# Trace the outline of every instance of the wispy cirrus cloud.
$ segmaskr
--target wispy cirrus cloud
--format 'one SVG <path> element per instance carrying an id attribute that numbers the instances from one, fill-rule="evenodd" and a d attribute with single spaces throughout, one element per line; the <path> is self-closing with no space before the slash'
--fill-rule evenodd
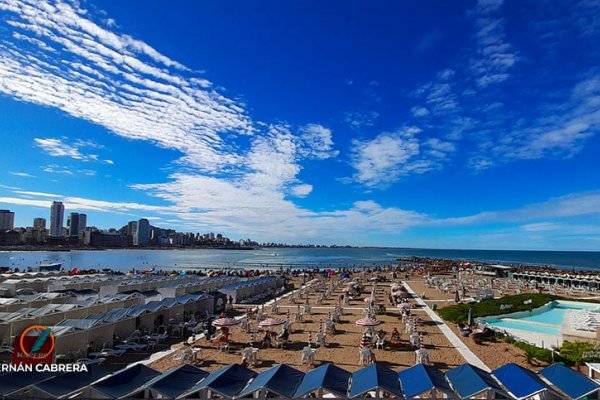
<path id="1" fill-rule="evenodd" d="M 114 33 L 90 19 L 86 12 L 75 2 L 56 1 L 48 3 L 29 0 L 2 0 L 0 5 L 5 27 L 18 35 L 11 38 L 0 37 L 0 91 L 21 100 L 58 108 L 73 116 L 94 122 L 124 137 L 151 141 L 162 147 L 178 150 L 184 154 L 185 162 L 207 171 L 214 171 L 241 162 L 235 153 L 228 151 L 231 146 L 220 133 L 249 134 L 253 128 L 242 104 L 220 94 L 201 75 L 160 53 L 145 43 L 127 35 Z M 24 37 L 36 39 L 23 47 L 20 43 Z M 58 58 L 53 50 L 60 52 Z"/>
<path id="2" fill-rule="evenodd" d="M 510 77 L 510 69 L 518 62 L 519 57 L 513 46 L 506 39 L 505 26 L 505 20 L 499 15 L 503 4 L 503 0 L 479 0 L 476 6 L 471 12 L 476 29 L 474 40 L 476 44 L 474 57 L 470 61 L 470 66 L 474 73 L 477 86 L 482 88 L 505 81 Z"/>
<path id="3" fill-rule="evenodd" d="M 99 155 L 85 152 L 82 149 L 87 147 L 97 149 L 104 147 L 92 141 L 83 141 L 79 140 L 71 144 L 65 142 L 66 138 L 34 138 L 34 144 L 40 148 L 49 155 L 55 157 L 66 157 L 86 162 L 91 161 L 103 162 L 107 164 L 115 164 L 111 159 L 101 159 Z"/>
<path id="4" fill-rule="evenodd" d="M 71 168 L 63 165 L 55 164 L 50 164 L 42 167 L 42 171 L 47 173 L 64 175 L 71 176 L 96 176 L 96 170 L 86 169 Z"/>
<path id="5" fill-rule="evenodd" d="M 35 177 L 35 176 L 25 172 L 17 171 L 12 171 L 8 173 L 14 176 L 23 177 L 27 177 L 31 178 Z"/>

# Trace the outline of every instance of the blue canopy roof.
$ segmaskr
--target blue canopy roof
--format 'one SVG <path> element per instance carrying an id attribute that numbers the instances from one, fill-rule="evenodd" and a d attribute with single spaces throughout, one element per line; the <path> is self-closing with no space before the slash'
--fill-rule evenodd
<path id="1" fill-rule="evenodd" d="M 477 367 L 468 364 L 464 364 L 446 372 L 446 377 L 454 390 L 454 392 L 458 394 L 461 399 L 465 399 L 471 397 L 488 390 L 494 390 L 497 392 L 504 394 L 505 392 L 494 379 L 491 374 Z"/>
<path id="2" fill-rule="evenodd" d="M 509 363 L 491 372 L 513 396 L 519 399 L 527 398 L 536 394 L 551 389 L 532 371 L 530 371 L 514 363 Z"/>
<path id="3" fill-rule="evenodd" d="M 105 376 L 110 372 L 100 367 L 88 366 L 88 372 L 72 372 L 59 375 L 34 385 L 38 389 L 56 398 L 71 395 Z"/>
<path id="4" fill-rule="evenodd" d="M 174 368 L 155 378 L 146 385 L 147 388 L 160 392 L 165 398 L 175 398 L 180 396 L 209 375 L 209 373 L 201 369 L 191 365 L 182 365 L 182 366 Z"/>
<path id="5" fill-rule="evenodd" d="M 138 364 L 120 371 L 112 376 L 91 386 L 95 390 L 99 391 L 112 398 L 119 398 L 127 396 L 130 396 L 138 391 L 143 389 L 148 382 L 162 373 L 159 372 L 142 364 Z"/>
<path id="6" fill-rule="evenodd" d="M 332 364 L 328 363 L 306 373 L 302 381 L 293 397 L 296 398 L 302 397 L 312 392 L 322 388 L 339 397 L 346 397 L 348 392 L 349 380 L 352 374 L 351 373 Z"/>
<path id="7" fill-rule="evenodd" d="M 576 400 L 592 393 L 600 389 L 600 385 L 586 376 L 560 364 L 554 364 L 539 371 L 539 374 L 560 390 L 571 398 Z"/>
<path id="8" fill-rule="evenodd" d="M 246 386 L 250 380 L 257 376 L 257 373 L 246 368 L 238 364 L 233 364 L 222 368 L 212 373 L 202 381 L 190 389 L 186 394 L 186 396 L 193 395 L 199 391 L 207 388 L 216 393 L 228 398 L 232 398 Z"/>
<path id="9" fill-rule="evenodd" d="M 304 373 L 287 365 L 280 364 L 259 373 L 256 377 L 237 397 L 244 397 L 262 389 L 265 389 L 284 398 L 292 398 L 305 375 Z"/>
<path id="10" fill-rule="evenodd" d="M 57 375 L 57 373 L 43 372 L 12 372 L 0 376 L 0 396 L 7 396 L 14 392 L 24 388 L 38 383 L 51 378 Z"/>
<path id="11" fill-rule="evenodd" d="M 352 381 L 350 391 L 350 398 L 357 397 L 369 391 L 380 389 L 392 394 L 403 397 L 397 373 L 389 368 L 379 364 L 371 364 L 369 366 L 357 371 L 352 374 Z"/>
<path id="12" fill-rule="evenodd" d="M 418 364 L 414 366 L 398 373 L 398 375 L 404 394 L 407 398 L 415 397 L 432 390 L 439 390 L 445 393 L 452 393 L 452 390 L 446 380 L 443 372 L 433 367 L 422 364 Z"/>

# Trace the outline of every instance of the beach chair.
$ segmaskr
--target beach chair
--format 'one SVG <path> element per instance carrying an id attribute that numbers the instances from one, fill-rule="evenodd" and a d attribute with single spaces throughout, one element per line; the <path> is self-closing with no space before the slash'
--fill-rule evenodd
<path id="1" fill-rule="evenodd" d="M 370 364 L 375 361 L 374 360 L 373 354 L 372 350 L 368 347 L 363 347 L 359 352 L 359 364 L 362 365 L 366 365 Z"/>
<path id="2" fill-rule="evenodd" d="M 6 345 L 2 345 L 1 347 L 0 345 L 0 354 L 5 353 L 12 354 L 13 352 L 13 346 Z"/>
<path id="3" fill-rule="evenodd" d="M 247 347 L 243 349 L 241 353 L 242 357 L 242 361 L 243 360 L 245 359 L 249 364 L 254 364 L 253 359 L 254 358 L 253 353 L 253 348 L 251 347 Z"/>
<path id="4" fill-rule="evenodd" d="M 315 343 L 317 347 L 323 347 L 326 345 L 325 340 L 325 334 L 321 332 L 320 332 L 316 334 L 315 335 Z"/>
<path id="5" fill-rule="evenodd" d="M 376 335 L 376 339 L 375 348 L 377 349 L 381 348 L 383 351 L 384 347 L 385 339 L 385 335 Z"/>
<path id="6" fill-rule="evenodd" d="M 311 315 L 311 313 L 312 309 L 310 305 L 304 305 L 304 309 L 303 310 L 305 314 Z"/>
<path id="7" fill-rule="evenodd" d="M 301 357 L 301 363 L 302 365 L 306 364 L 311 366 L 315 363 L 316 355 L 316 349 L 313 349 L 309 346 L 305 346 L 303 349 Z"/>
<path id="8" fill-rule="evenodd" d="M 333 322 L 334 321 L 328 320 L 324 322 L 324 331 L 327 333 L 331 334 L 335 334 L 336 332 L 335 326 Z M 333 319 L 333 316 L 332 317 Z"/>
<path id="9" fill-rule="evenodd" d="M 277 305 L 273 305 L 271 308 L 271 313 L 274 315 L 278 315 L 279 313 L 279 307 Z"/>

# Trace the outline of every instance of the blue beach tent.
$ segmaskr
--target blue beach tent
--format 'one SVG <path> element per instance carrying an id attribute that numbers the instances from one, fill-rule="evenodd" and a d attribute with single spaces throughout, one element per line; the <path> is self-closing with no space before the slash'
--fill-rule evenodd
<path id="1" fill-rule="evenodd" d="M 401 397 L 403 397 L 397 373 L 389 368 L 381 364 L 372 364 L 353 373 L 350 390 L 350 398 L 353 398 L 361 396 L 370 391 L 378 391 L 382 390 L 391 394 Z"/>
<path id="2" fill-rule="evenodd" d="M 414 366 L 399 372 L 398 375 L 404 395 L 408 398 L 413 398 L 421 395 L 427 392 L 434 391 L 438 391 L 451 397 L 455 396 L 447 381 L 443 372 L 433 367 L 422 364 L 418 364 Z"/>
<path id="3" fill-rule="evenodd" d="M 462 399 L 470 398 L 486 392 L 495 392 L 505 397 L 509 397 L 505 391 L 496 381 L 490 373 L 472 365 L 468 364 L 463 364 L 446 372 L 446 378 L 454 392 Z"/>
<path id="4" fill-rule="evenodd" d="M 172 369 L 155 378 L 146 384 L 145 389 L 149 391 L 151 395 L 151 398 L 156 398 L 158 394 L 163 398 L 177 398 L 207 377 L 209 373 L 201 369 L 191 365 L 186 364 Z"/>
<path id="5" fill-rule="evenodd" d="M 90 398 L 109 398 L 114 399 L 129 398 L 135 396 L 144 391 L 145 386 L 147 383 L 161 374 L 160 372 L 141 364 L 137 364 L 131 367 L 121 370 L 109 377 L 89 386 L 88 393 L 83 397 Z"/>
<path id="6" fill-rule="evenodd" d="M 514 363 L 509 363 L 491 372 L 516 400 L 526 399 L 548 391 L 555 392 L 534 372 L 526 369 Z"/>
<path id="7" fill-rule="evenodd" d="M 27 396 L 23 396 L 23 392 L 28 390 L 30 386 L 34 385 L 59 375 L 57 373 L 45 372 L 11 372 L 0 376 L 0 398 L 18 396 L 18 395 L 22 398 Z"/>
<path id="8" fill-rule="evenodd" d="M 283 364 L 279 364 L 258 374 L 254 380 L 235 397 L 241 398 L 248 396 L 260 391 L 267 391 L 280 397 L 287 398 L 292 398 L 303 379 L 305 374 L 299 370 Z"/>
<path id="9" fill-rule="evenodd" d="M 194 386 L 180 397 L 186 398 L 195 395 L 203 390 L 208 390 L 221 396 L 230 399 L 237 395 L 251 380 L 257 376 L 257 373 L 246 368 L 238 364 L 233 364 L 224 367 L 210 374 L 203 380 Z"/>
<path id="10" fill-rule="evenodd" d="M 539 374 L 571 399 L 576 400 L 590 395 L 600 390 L 600 385 L 588 377 L 569 368 L 557 363 L 549 366 L 539 371 Z"/>
<path id="11" fill-rule="evenodd" d="M 347 397 L 351 374 L 351 373 L 332 364 L 328 363 L 306 373 L 302 381 L 293 397 L 298 398 L 303 397 L 312 392 L 319 391 L 326 391 L 337 397 Z M 322 397 L 320 394 L 318 397 Z"/>
<path id="12" fill-rule="evenodd" d="M 70 398 L 81 392 L 89 385 L 108 375 L 110 372 L 102 367 L 92 366 L 88 366 L 88 372 L 71 372 L 62 374 L 36 384 L 32 387 L 31 398 L 55 398 L 57 399 Z"/>

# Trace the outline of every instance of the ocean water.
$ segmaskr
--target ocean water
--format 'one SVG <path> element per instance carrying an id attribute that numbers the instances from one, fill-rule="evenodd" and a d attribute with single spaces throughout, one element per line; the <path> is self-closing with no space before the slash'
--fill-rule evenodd
<path id="1" fill-rule="evenodd" d="M 206 249 L 172 250 L 118 250 L 51 252 L 40 251 L 22 252 L 0 252 L 0 266 L 25 268 L 34 267 L 41 263 L 60 262 L 67 268 L 76 267 L 81 269 L 96 268 L 111 268 L 121 270 L 156 268 L 248 268 L 290 266 L 349 267 L 367 267 L 384 263 L 390 263 L 401 257 L 412 256 L 453 259 L 458 261 L 475 260 L 496 263 L 539 265 L 550 265 L 561 268 L 576 269 L 600 269 L 600 252 L 528 251 L 462 250 L 420 249 L 398 248 L 350 248 L 338 249 L 316 248 L 305 249 L 297 248 L 270 248 L 253 250 L 218 250 Z"/>

